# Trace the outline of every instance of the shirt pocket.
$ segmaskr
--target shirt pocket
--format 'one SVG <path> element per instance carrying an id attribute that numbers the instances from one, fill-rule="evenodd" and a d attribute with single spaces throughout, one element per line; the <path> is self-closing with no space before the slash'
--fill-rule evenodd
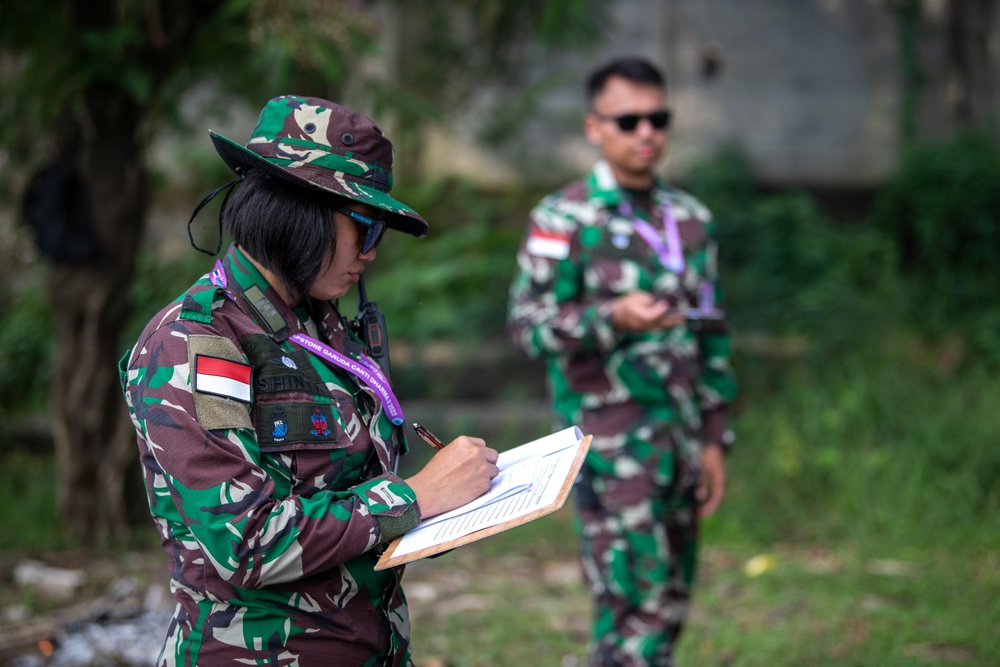
<path id="1" fill-rule="evenodd" d="M 286 351 L 265 336 L 255 336 L 242 341 L 254 366 L 254 402 L 251 415 L 261 453 L 269 453 L 340 448 L 350 446 L 352 440 L 348 435 L 344 417 L 326 384 L 313 366 L 307 352 L 303 350 Z"/>
<path id="2" fill-rule="evenodd" d="M 321 401 L 312 396 L 299 401 L 260 401 L 255 405 L 253 419 L 256 426 L 258 445 L 262 453 L 272 453 L 305 450 L 322 450 L 348 447 L 353 443 L 346 431 L 337 407 L 328 400 Z"/>
<path id="3" fill-rule="evenodd" d="M 619 235 L 611 235 L 591 250 L 590 261 L 585 273 L 584 281 L 588 291 L 604 298 L 621 295 L 637 290 L 651 291 L 652 259 L 649 249 L 637 235 Z"/>
<path id="4" fill-rule="evenodd" d="M 281 469 L 280 477 L 285 478 L 283 495 L 294 492 L 306 496 L 325 490 L 342 491 L 364 480 L 372 466 L 373 451 L 370 438 L 364 429 L 351 429 L 336 403 L 315 401 L 260 402 L 255 408 L 254 420 L 257 426 L 258 446 L 263 456 Z"/>

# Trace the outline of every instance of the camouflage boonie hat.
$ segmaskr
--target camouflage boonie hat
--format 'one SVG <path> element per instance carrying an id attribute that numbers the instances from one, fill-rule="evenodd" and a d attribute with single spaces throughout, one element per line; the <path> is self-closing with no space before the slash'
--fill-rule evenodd
<path id="1" fill-rule="evenodd" d="M 385 210 L 387 226 L 421 238 L 427 234 L 428 224 L 419 214 L 391 196 L 393 147 L 379 127 L 363 114 L 326 100 L 310 97 L 282 96 L 269 100 L 261 113 L 250 140 L 245 147 L 210 130 L 209 134 L 218 153 L 229 167 L 239 174 L 253 168 L 299 185 L 326 191 Z"/>

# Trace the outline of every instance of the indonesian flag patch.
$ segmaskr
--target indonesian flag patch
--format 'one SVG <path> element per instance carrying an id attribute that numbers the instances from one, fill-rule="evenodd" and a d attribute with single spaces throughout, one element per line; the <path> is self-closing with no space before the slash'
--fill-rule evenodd
<path id="1" fill-rule="evenodd" d="M 251 403 L 251 366 L 215 357 L 203 355 L 195 355 L 195 391 L 229 398 L 246 403 Z"/>
<path id="2" fill-rule="evenodd" d="M 556 259 L 564 259 L 569 256 L 570 246 L 569 235 L 537 229 L 533 229 L 529 234 L 525 247 L 527 253 L 534 256 Z"/>

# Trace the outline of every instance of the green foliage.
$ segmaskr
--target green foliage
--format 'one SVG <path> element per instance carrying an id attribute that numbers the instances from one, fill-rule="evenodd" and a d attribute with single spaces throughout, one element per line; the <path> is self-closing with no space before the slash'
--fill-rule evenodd
<path id="1" fill-rule="evenodd" d="M 0 553 L 29 553 L 41 550 L 58 550 L 72 546 L 72 540 L 58 518 L 56 510 L 56 472 L 54 458 L 49 455 L 41 456 L 31 455 L 23 451 L 15 450 L 5 452 L 0 470 L 0 501 L 6 509 L 4 515 L 4 528 L 0 532 Z"/>
<path id="2" fill-rule="evenodd" d="M 720 245 L 720 281 L 734 330 L 744 333 L 755 332 L 776 335 L 804 335 L 813 340 L 815 352 L 826 352 L 852 345 L 860 334 L 883 326 L 894 315 L 893 301 L 898 290 L 895 251 L 885 234 L 869 227 L 837 225 L 807 192 L 789 191 L 767 194 L 756 189 L 747 159 L 733 147 L 694 171 L 684 185 L 708 204 L 718 222 Z"/>
<path id="3" fill-rule="evenodd" d="M 427 184 L 411 190 L 399 188 L 398 196 L 423 214 L 431 226 L 427 239 L 419 240 L 393 233 L 379 248 L 378 258 L 367 274 L 367 294 L 386 314 L 388 323 L 399 323 L 396 330 L 409 339 L 419 341 L 438 336 L 471 343 L 501 336 L 504 329 L 508 284 L 513 275 L 516 251 L 530 208 L 543 196 L 540 191 L 516 187 L 492 195 L 466 182 L 447 180 Z"/>
<path id="4" fill-rule="evenodd" d="M 762 393 L 753 377 L 741 376 L 749 395 L 737 418 L 738 447 L 731 459 L 730 496 L 738 501 L 728 504 L 714 528 L 729 538 L 737 535 L 761 546 L 778 541 L 817 543 L 832 541 L 877 547 L 903 544 L 984 549 L 1000 547 L 1000 492 L 994 482 L 1000 472 L 1000 453 L 993 445 L 993 415 L 1000 393 L 989 372 L 954 374 L 941 355 L 899 335 L 883 342 L 859 341 L 857 351 L 828 359 L 824 364 L 790 363 L 784 367 L 780 386 Z"/>
<path id="5" fill-rule="evenodd" d="M 939 338 L 955 333 L 963 335 L 976 352 L 1000 363 L 1000 300 L 996 288 L 996 272 L 1000 262 L 1000 225 L 996 222 L 1000 207 L 1000 153 L 995 140 L 984 136 L 967 135 L 940 142 L 917 145 L 906 152 L 899 169 L 880 194 L 874 216 L 874 223 L 889 235 L 900 250 L 903 276 L 911 287 L 908 304 L 912 326 Z"/>
<path id="6" fill-rule="evenodd" d="M 0 376 L 0 418 L 9 425 L 9 420 L 25 414 L 44 413 L 50 379 L 52 348 L 54 344 L 51 311 L 47 302 L 45 283 L 47 272 L 41 265 L 26 273 L 24 284 L 19 285 L 17 290 L 6 289 L 2 293 L 4 315 L 0 319 L 0 366 L 6 370 Z M 133 344 L 140 331 L 153 314 L 175 298 L 198 277 L 211 269 L 211 260 L 204 255 L 191 253 L 179 261 L 159 261 L 150 253 L 145 253 L 137 264 L 137 276 L 132 287 L 132 316 L 123 331 L 122 349 Z"/>
<path id="7" fill-rule="evenodd" d="M 808 665 L 816 667 L 895 667 L 964 665 L 979 667 L 993 666 L 1000 647 L 995 630 L 998 619 L 992 600 L 1000 593 L 1000 571 L 994 558 L 967 551 L 926 548 L 908 550 L 903 547 L 858 554 L 849 543 L 827 542 L 801 549 L 785 543 L 774 549 L 775 568 L 758 577 L 746 576 L 742 566 L 757 554 L 745 549 L 708 549 L 702 568 L 701 585 L 696 592 L 692 622 L 679 643 L 678 665 L 732 665 L 742 667 L 770 667 L 774 665 Z"/>
<path id="8" fill-rule="evenodd" d="M 515 108 L 524 100 L 515 92 L 553 48 L 582 50 L 600 45 L 612 5 L 594 0 L 560 0 L 543 4 L 527 0 L 486 0 L 397 2 L 382 10 L 353 0 L 227 0 L 162 4 L 121 0 L 90 4 L 74 0 L 44 3 L 0 3 L 0 87 L 7 93 L 0 101 L 0 140 L 15 163 L 33 165 L 50 157 L 49 145 L 59 118 L 86 117 L 94 105 L 132 105 L 145 121 L 143 143 L 167 125 L 184 125 L 188 118 L 204 119 L 224 116 L 237 98 L 257 106 L 277 93 L 308 94 L 366 107 L 372 116 L 393 119 L 397 149 L 415 145 L 424 125 L 452 119 L 468 111 L 462 104 L 489 82 L 507 82 L 509 91 L 479 115 L 503 115 L 508 99 Z M 403 166 L 419 163 L 416 157 L 402 161 Z"/>
<path id="9" fill-rule="evenodd" d="M 0 292 L 2 316 L 0 320 L 0 368 L 5 369 L 0 375 L 0 418 L 7 426 L 11 418 L 26 412 L 43 410 L 50 377 L 50 364 L 52 340 L 52 321 L 46 298 L 45 285 L 46 271 L 38 270 L 27 275 L 25 283 L 12 290 L 9 280 Z"/>
<path id="10" fill-rule="evenodd" d="M 397 5 L 409 29 L 399 36 L 404 52 L 398 64 L 403 70 L 402 84 L 405 89 L 427 99 L 437 99 L 447 105 L 454 104 L 477 92 L 483 80 L 518 81 L 530 77 L 532 64 L 540 61 L 555 49 L 563 50 L 592 48 L 601 43 L 606 26 L 614 20 L 613 3 L 590 0 L 556 0 L 544 3 L 522 0 L 409 0 Z"/>
<path id="11" fill-rule="evenodd" d="M 923 0 L 899 0 L 890 6 L 896 22 L 902 86 L 899 108 L 899 119 L 900 135 L 904 142 L 908 143 L 919 137 L 919 110 L 922 91 L 928 83 L 928 74 L 921 60 L 921 25 L 923 21 Z"/>
<path id="12" fill-rule="evenodd" d="M 931 544 L 995 549 L 1000 498 L 992 481 L 1000 471 L 1000 459 L 991 443 L 991 411 L 999 398 L 981 342 L 997 336 L 995 280 L 1000 231 L 994 220 L 1000 197 L 1000 159 L 992 143 L 967 139 L 914 149 L 880 195 L 872 220 L 835 223 L 812 198 L 801 192 L 764 193 L 755 188 L 747 161 L 734 149 L 696 171 L 686 185 L 709 204 L 719 222 L 722 279 L 737 343 L 736 361 L 742 392 L 736 423 L 739 445 L 732 459 L 730 503 L 709 530 L 762 545 L 781 540 L 812 543 L 828 540 L 866 545 Z M 808 354 L 786 360 L 762 355 L 744 343 L 751 332 L 803 336 Z"/>
<path id="13" fill-rule="evenodd" d="M 179 297 L 197 278 L 211 270 L 215 260 L 202 253 L 198 253 L 193 250 L 177 260 L 164 260 L 151 251 L 142 252 L 137 260 L 136 276 L 131 289 L 132 314 L 122 336 L 123 349 L 134 344 L 138 335 L 153 316 L 161 309 Z"/>

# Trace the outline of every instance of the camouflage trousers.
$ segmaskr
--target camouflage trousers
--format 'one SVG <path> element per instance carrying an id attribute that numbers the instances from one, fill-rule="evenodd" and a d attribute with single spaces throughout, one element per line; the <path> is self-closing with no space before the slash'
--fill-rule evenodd
<path id="1" fill-rule="evenodd" d="M 576 493 L 583 573 L 594 603 L 594 616 L 589 655 L 589 667 L 672 667 L 673 650 L 687 613 L 697 558 L 697 517 L 692 489 L 680 498 L 669 499 L 667 493 L 644 495 L 630 493 L 612 500 L 600 492 L 602 482 L 585 473 L 578 484 Z"/>

